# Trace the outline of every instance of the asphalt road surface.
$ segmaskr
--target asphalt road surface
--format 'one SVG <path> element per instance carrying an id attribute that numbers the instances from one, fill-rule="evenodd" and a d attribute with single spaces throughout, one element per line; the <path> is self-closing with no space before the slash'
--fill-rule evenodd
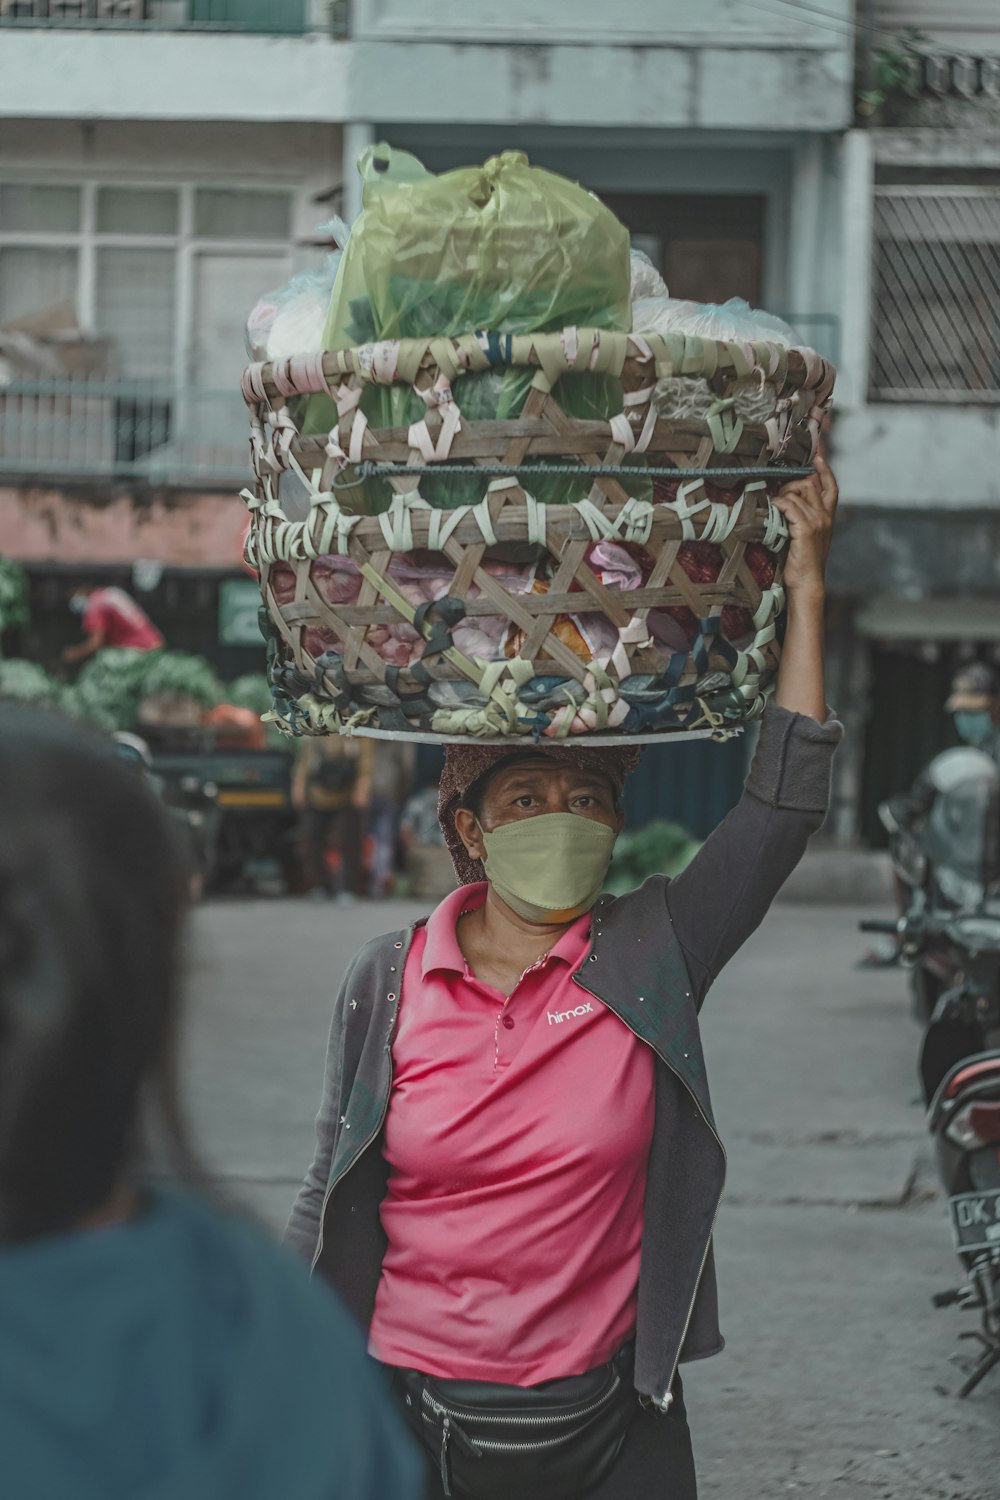
<path id="1" fill-rule="evenodd" d="M 799 1495 L 832 1500 L 998 1500 L 1000 1493 L 1000 1370 L 964 1403 L 955 1400 L 957 1332 L 974 1326 L 970 1314 L 932 1309 L 930 1295 L 955 1283 L 956 1264 L 916 1101 L 915 1059 L 919 1033 L 909 1018 L 903 975 L 852 967 L 863 944 L 855 929 L 860 909 L 780 904 L 719 981 L 705 1008 L 704 1027 L 713 1097 L 729 1157 L 728 1187 L 716 1239 L 726 1352 L 684 1370 L 703 1500 L 768 1500 Z M 280 1229 L 310 1155 L 331 1003 L 345 965 L 359 943 L 416 915 L 409 903 L 361 904 L 345 909 L 308 901 L 256 901 L 206 903 L 197 914 L 192 949 L 185 1077 L 188 1107 L 198 1142 L 213 1174 Z"/>

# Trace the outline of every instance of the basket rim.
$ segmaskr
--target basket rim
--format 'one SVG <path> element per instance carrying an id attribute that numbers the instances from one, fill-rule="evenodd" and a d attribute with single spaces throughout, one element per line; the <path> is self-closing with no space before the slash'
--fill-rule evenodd
<path id="1" fill-rule="evenodd" d="M 491 737 L 435 734 L 429 731 L 394 731 L 347 724 L 336 732 L 343 737 L 359 737 L 401 742 L 416 742 L 441 746 L 449 745 L 478 746 L 510 746 L 514 748 L 536 748 L 541 751 L 570 744 L 575 749 L 638 746 L 687 742 L 706 739 L 723 742 L 743 735 L 746 725 L 740 723 L 715 729 L 709 728 L 632 735 L 591 733 L 578 733 L 560 738 L 542 736 L 537 742 L 531 734 Z"/>
<path id="2" fill-rule="evenodd" d="M 785 390 L 832 388 L 837 371 L 830 361 L 809 346 L 787 346 L 768 341 L 708 340 L 695 335 L 622 332 L 585 326 L 569 326 L 558 332 L 503 334 L 482 330 L 456 335 L 384 340 L 249 364 L 240 384 L 245 403 L 251 408 L 296 396 L 335 395 L 330 384 L 376 385 L 410 384 L 421 389 L 436 386 L 444 400 L 450 399 L 450 382 L 464 375 L 509 368 L 535 369 L 537 382 L 550 389 L 562 375 L 590 373 L 621 377 L 627 366 L 638 383 L 680 376 L 694 378 L 730 374 L 734 378 L 762 373 Z"/>

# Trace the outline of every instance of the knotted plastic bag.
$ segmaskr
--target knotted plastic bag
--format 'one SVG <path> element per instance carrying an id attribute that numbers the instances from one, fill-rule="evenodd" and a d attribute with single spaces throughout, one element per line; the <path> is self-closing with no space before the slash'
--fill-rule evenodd
<path id="1" fill-rule="evenodd" d="M 507 152 L 478 166 L 432 175 L 412 156 L 380 143 L 363 153 L 358 163 L 363 182 L 363 212 L 353 229 L 334 285 L 323 347 L 344 348 L 379 340 L 454 335 L 484 329 L 504 333 L 556 331 L 574 324 L 629 332 L 631 325 L 629 237 L 624 227 L 598 199 L 577 184 L 530 164 L 522 152 Z M 519 414 L 531 385 L 532 371 L 501 368 L 456 380 L 454 396 L 468 418 L 506 418 Z M 575 374 L 563 377 L 553 393 L 568 415 L 606 418 L 621 410 L 621 383 L 606 376 Z M 373 427 L 406 426 L 425 416 L 424 402 L 408 386 L 366 388 L 360 405 Z M 420 491 L 431 504 L 449 507 L 482 499 L 483 479 L 445 476 L 423 480 Z M 554 477 L 530 484 L 537 498 L 552 502 L 583 498 L 590 483 Z M 387 483 L 369 481 L 362 489 L 346 492 L 354 508 L 384 510 L 392 495 Z M 336 409 L 326 396 L 311 402 L 305 430 L 323 432 L 336 423 Z"/>

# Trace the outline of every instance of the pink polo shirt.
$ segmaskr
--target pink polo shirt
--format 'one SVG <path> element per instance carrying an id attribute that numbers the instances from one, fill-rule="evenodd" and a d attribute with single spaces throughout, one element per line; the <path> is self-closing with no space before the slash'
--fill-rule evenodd
<path id="1" fill-rule="evenodd" d="M 371 1354 L 387 1363 L 434 1375 L 526 1385 L 583 1372 L 607 1360 L 634 1331 L 646 1171 L 654 1118 L 653 1056 L 616 1015 L 571 980 L 589 947 L 589 917 L 582 917 L 520 981 L 509 998 L 471 974 L 458 945 L 455 926 L 461 913 L 483 904 L 486 885 L 462 888 L 445 899 L 415 936 L 405 967 L 393 1054 L 394 1076 L 383 1141 L 390 1177 L 380 1216 L 388 1239 L 370 1332 Z"/>

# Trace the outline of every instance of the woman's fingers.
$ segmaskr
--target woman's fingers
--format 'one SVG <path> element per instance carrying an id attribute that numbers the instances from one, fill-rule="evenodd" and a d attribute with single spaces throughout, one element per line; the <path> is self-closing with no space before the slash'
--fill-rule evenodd
<path id="1" fill-rule="evenodd" d="M 773 500 L 775 505 L 787 520 L 800 526 L 807 526 L 815 517 L 815 507 L 810 505 L 798 491 L 789 488 Z"/>
<path id="2" fill-rule="evenodd" d="M 833 472 L 822 458 L 817 455 L 815 462 L 817 473 L 807 478 L 796 480 L 784 486 L 774 498 L 775 503 L 788 496 L 797 496 L 805 505 L 818 507 L 825 515 L 832 516 L 837 504 L 839 491 Z"/>
<path id="3" fill-rule="evenodd" d="M 832 470 L 825 460 L 817 453 L 815 460 L 818 482 L 819 498 L 825 510 L 830 514 L 835 510 L 839 496 L 839 488 Z"/>

